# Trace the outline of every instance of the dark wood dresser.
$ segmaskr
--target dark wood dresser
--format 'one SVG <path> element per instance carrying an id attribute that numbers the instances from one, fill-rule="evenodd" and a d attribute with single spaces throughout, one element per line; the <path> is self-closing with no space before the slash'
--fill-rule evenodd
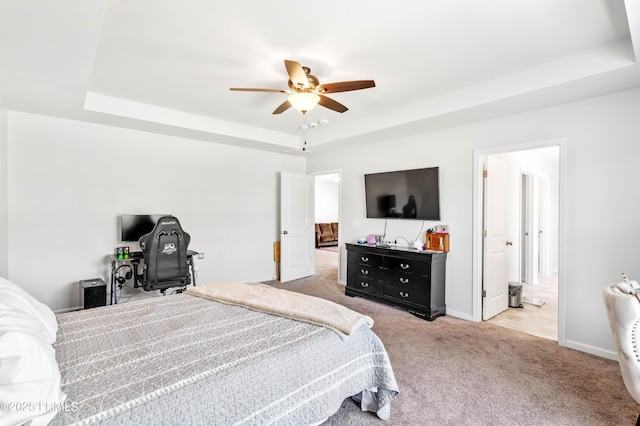
<path id="1" fill-rule="evenodd" d="M 445 266 L 447 253 L 443 252 L 431 252 L 397 248 L 384 248 L 372 246 L 347 243 L 347 283 L 345 294 L 349 296 L 359 296 L 401 308 L 430 321 L 446 314 L 445 297 Z"/>

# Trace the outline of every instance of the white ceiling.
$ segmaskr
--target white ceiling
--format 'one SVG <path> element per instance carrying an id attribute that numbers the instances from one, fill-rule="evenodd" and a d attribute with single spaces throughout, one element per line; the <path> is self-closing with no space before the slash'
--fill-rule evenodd
<path id="1" fill-rule="evenodd" d="M 394 2 L 375 0 L 329 0 L 313 3 L 290 0 L 254 1 L 172 0 L 0 0 L 0 96 L 9 109 L 119 126 L 287 153 L 301 144 L 299 127 L 306 117 L 292 109 L 276 116 L 270 113 L 286 99 L 281 93 L 230 92 L 229 87 L 256 87 L 288 89 L 283 59 L 298 60 L 324 83 L 365 79 L 376 80 L 376 88 L 330 95 L 351 109 L 342 115 L 319 106 L 307 114 L 307 121 L 327 119 L 329 123 L 307 131 L 306 139 L 313 152 L 373 142 L 633 88 L 640 87 L 640 2 L 633 0 L 421 0 Z"/>

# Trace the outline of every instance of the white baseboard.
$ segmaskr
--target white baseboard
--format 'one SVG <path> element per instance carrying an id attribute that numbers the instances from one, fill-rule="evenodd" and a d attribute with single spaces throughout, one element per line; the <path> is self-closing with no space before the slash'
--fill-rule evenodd
<path id="1" fill-rule="evenodd" d="M 257 278 L 249 280 L 243 280 L 238 282 L 241 282 L 246 283 L 257 282 L 261 282 L 272 281 L 277 280 L 277 278 L 274 274 L 273 276 L 264 277 L 260 278 Z"/>
<path id="2" fill-rule="evenodd" d="M 473 321 L 473 317 L 471 315 L 457 311 L 446 308 L 446 315 L 469 321 Z"/>
<path id="3" fill-rule="evenodd" d="M 583 352 L 598 356 L 616 361 L 618 361 L 618 357 L 616 352 L 592 346 L 569 340 L 567 340 L 565 346 L 568 348 L 577 350 Z"/>

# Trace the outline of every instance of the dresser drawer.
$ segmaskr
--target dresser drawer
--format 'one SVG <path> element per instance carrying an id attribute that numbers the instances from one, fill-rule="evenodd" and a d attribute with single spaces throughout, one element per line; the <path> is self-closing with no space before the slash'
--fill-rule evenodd
<path id="1" fill-rule="evenodd" d="M 387 271 L 386 278 L 386 282 L 391 285 L 401 288 L 405 289 L 409 289 L 421 291 L 426 291 L 429 287 L 429 278 L 424 276 L 407 273 L 398 272 L 392 271 Z"/>
<path id="2" fill-rule="evenodd" d="M 387 257 L 385 260 L 385 267 L 391 271 L 405 272 L 414 274 L 419 275 L 424 275 L 428 277 L 431 266 L 429 262 L 423 262 L 411 259 L 405 259 L 394 257 Z"/>
<path id="3" fill-rule="evenodd" d="M 427 305 L 428 299 L 428 290 L 424 288 L 422 289 L 409 288 L 395 285 L 391 284 L 385 284 L 384 289 L 384 296 L 405 302 L 408 302 L 420 305 Z"/>
<path id="4" fill-rule="evenodd" d="M 347 284 L 349 288 L 356 290 L 363 291 L 371 293 L 383 294 L 383 287 L 382 282 L 373 279 L 360 276 L 353 275 L 349 274 Z"/>
<path id="5" fill-rule="evenodd" d="M 351 264 L 367 265 L 377 267 L 381 267 L 383 264 L 383 258 L 381 255 L 366 253 L 355 251 L 348 251 L 348 263 Z"/>
<path id="6" fill-rule="evenodd" d="M 350 264 L 348 267 L 348 274 L 361 277 L 375 280 L 379 280 L 383 278 L 383 271 L 380 267 L 358 264 Z"/>

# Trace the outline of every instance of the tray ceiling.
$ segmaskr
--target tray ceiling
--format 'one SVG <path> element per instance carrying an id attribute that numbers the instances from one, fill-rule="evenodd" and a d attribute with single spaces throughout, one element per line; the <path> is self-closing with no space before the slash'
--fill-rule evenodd
<path id="1" fill-rule="evenodd" d="M 9 109 L 106 124 L 286 153 L 300 145 L 300 125 L 305 121 L 329 120 L 329 124 L 309 130 L 306 138 L 314 153 L 367 143 L 539 108 L 640 86 L 640 74 L 636 59 L 640 51 L 640 7 L 633 1 L 581 0 L 411 1 L 400 3 L 358 0 L 327 0 L 312 7 L 294 0 L 220 2 L 203 0 L 180 1 L 156 0 L 79 2 L 70 0 L 38 1 L 0 2 L 0 95 Z M 283 59 L 293 59 L 308 67 L 323 82 L 372 79 L 377 83 L 373 89 L 331 95 L 350 109 L 343 115 L 318 106 L 305 116 L 292 109 L 280 115 L 270 114 L 287 96 L 279 93 L 230 92 L 229 87 L 288 88 Z"/>

